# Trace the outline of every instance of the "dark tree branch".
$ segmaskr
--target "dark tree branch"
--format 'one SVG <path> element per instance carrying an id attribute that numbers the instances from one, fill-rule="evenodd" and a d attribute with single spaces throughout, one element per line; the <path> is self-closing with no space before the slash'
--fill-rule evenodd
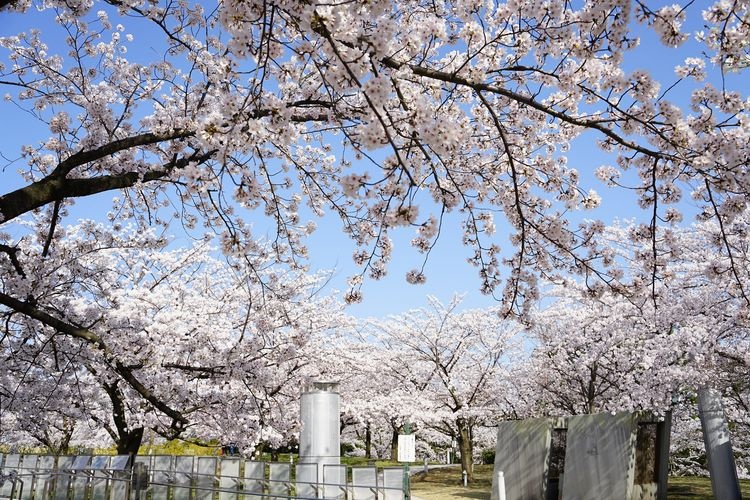
<path id="1" fill-rule="evenodd" d="M 0 304 L 19 312 L 48 326 L 65 335 L 80 339 L 92 345 L 104 353 L 106 358 L 111 358 L 112 354 L 102 339 L 98 335 L 91 331 L 61 320 L 52 316 L 38 307 L 27 302 L 20 301 L 0 291 Z M 157 409 L 174 420 L 175 424 L 182 425 L 188 423 L 187 419 L 179 412 L 175 410 L 156 397 L 146 386 L 141 383 L 133 373 L 132 369 L 118 360 L 114 361 L 114 369 L 128 384 Z"/>
<path id="2" fill-rule="evenodd" d="M 400 62 L 390 57 L 382 59 L 382 64 L 390 68 L 398 70 L 407 65 L 415 75 L 424 77 L 473 89 L 476 93 L 485 92 L 503 96 L 524 105 L 540 111 L 552 117 L 575 126 L 597 130 L 619 144 L 637 152 L 653 158 L 674 159 L 671 155 L 646 148 L 621 136 L 605 125 L 605 121 L 572 116 L 542 103 L 529 96 L 524 95 L 505 88 L 482 83 L 474 83 L 458 75 L 412 64 Z"/>
<path id="3" fill-rule="evenodd" d="M 55 201 L 61 201 L 66 198 L 84 197 L 107 191 L 129 188 L 139 182 L 148 182 L 164 178 L 174 170 L 182 168 L 192 161 L 204 162 L 211 158 L 217 151 L 212 151 L 201 154 L 196 152 L 189 157 L 170 162 L 157 169 L 143 173 L 133 172 L 84 178 L 66 178 L 72 170 L 83 165 L 101 160 L 109 156 L 128 150 L 194 136 L 196 132 L 177 129 L 166 133 L 146 133 L 112 141 L 95 149 L 75 153 L 61 162 L 57 166 L 49 175 L 38 181 L 24 187 L 0 196 L 0 225 L 17 217 Z M 289 120 L 296 123 L 328 121 L 329 117 L 324 113 L 293 114 Z M 288 108 L 329 107 L 317 101 L 311 100 L 301 100 L 289 104 Z M 259 110 L 251 114 L 248 118 L 255 119 L 272 116 L 274 112 L 270 110 Z"/>
<path id="4" fill-rule="evenodd" d="M 17 254 L 19 250 L 17 247 L 14 247 L 3 244 L 0 244 L 0 251 L 7 254 L 14 268 L 20 277 L 25 278 L 26 275 L 18 259 Z"/>
<path id="5" fill-rule="evenodd" d="M 196 161 L 202 163 L 208 160 L 216 151 L 212 151 L 199 155 L 195 153 L 189 157 L 177 159 L 165 165 L 159 170 L 153 170 L 143 174 L 136 172 L 131 172 L 115 175 L 106 175 L 88 178 L 68 178 L 56 176 L 54 172 L 50 176 L 0 197 L 0 223 L 4 223 L 49 203 L 62 200 L 66 198 L 84 197 L 107 191 L 128 188 L 140 182 L 148 182 L 165 178 L 174 170 L 184 168 L 188 163 Z"/>
<path id="6" fill-rule="evenodd" d="M 52 218 L 51 222 L 47 237 L 45 241 L 42 253 L 42 257 L 47 257 L 53 239 L 59 216 L 60 207 L 63 200 L 56 200 L 54 203 Z"/>

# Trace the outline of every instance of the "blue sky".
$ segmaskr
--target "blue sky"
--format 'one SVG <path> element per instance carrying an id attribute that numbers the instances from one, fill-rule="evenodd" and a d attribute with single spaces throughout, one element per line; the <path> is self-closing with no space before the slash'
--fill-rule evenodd
<path id="1" fill-rule="evenodd" d="M 395 248 L 388 275 L 380 281 L 365 281 L 363 303 L 349 306 L 349 312 L 357 316 L 379 316 L 398 313 L 426 304 L 425 296 L 431 294 L 446 302 L 456 293 L 465 294 L 464 308 L 487 307 L 496 304 L 494 300 L 480 293 L 477 270 L 465 262 L 471 250 L 461 245 L 460 214 L 449 214 L 441 237 L 426 268 L 427 282 L 420 286 L 408 285 L 405 280 L 406 271 L 420 267 L 423 256 L 409 246 L 414 230 L 406 228 L 392 232 Z M 650 215 L 637 208 L 634 193 L 608 188 L 593 177 L 594 169 L 609 161 L 593 144 L 593 135 L 587 134 L 576 142 L 569 155 L 569 165 L 580 170 L 583 187 L 596 189 L 603 199 L 602 206 L 594 211 L 575 214 L 575 218 L 599 218 L 608 224 L 619 218 L 649 219 Z M 334 216 L 316 220 L 319 229 L 308 241 L 311 269 L 330 269 L 335 274 L 328 287 L 343 291 L 347 290 L 346 277 L 359 272 L 350 259 L 355 247 L 341 231 L 340 223 Z M 665 86 L 676 80 L 673 70 L 674 65 L 682 63 L 686 56 L 696 55 L 692 39 L 678 50 L 664 48 L 650 31 L 641 30 L 641 45 L 627 60 L 626 71 L 641 68 L 648 69 Z M 0 114 L 3 132 L 0 136 L 0 152 L 7 159 L 17 158 L 21 144 L 36 142 L 45 137 L 45 130 L 31 117 L 19 111 L 13 104 L 3 100 L 0 104 Z M 49 28 L 38 13 L 32 12 L 22 16 L 1 13 L 0 37 L 38 26 L 45 33 Z M 73 224 L 78 217 L 96 218 L 108 210 L 111 193 L 79 201 L 66 222 Z M 15 171 L 24 164 L 0 159 L 0 193 L 22 184 Z M 737 85 L 738 77 L 731 77 L 730 88 L 742 89 L 747 96 L 748 84 Z M 147 55 L 150 51 L 148 41 L 139 40 L 140 52 Z M 684 89 L 690 89 L 691 85 L 684 85 L 671 97 L 684 96 Z M 501 246 L 508 247 L 510 242 L 499 240 Z M 0 50 L 0 61 L 4 60 L 5 52 Z M 260 221 L 257 227 L 262 228 L 267 221 Z M 693 18 L 694 29 L 701 27 Z M 505 223 L 499 215 L 496 224 Z M 14 89 L 1 88 L 3 94 Z M 697 14 L 700 9 L 692 7 L 693 14 Z"/>

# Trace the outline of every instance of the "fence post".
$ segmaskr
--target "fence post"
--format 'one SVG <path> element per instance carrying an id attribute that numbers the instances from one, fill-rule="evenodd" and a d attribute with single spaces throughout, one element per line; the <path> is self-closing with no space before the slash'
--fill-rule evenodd
<path id="1" fill-rule="evenodd" d="M 141 500 L 141 492 L 147 490 L 148 486 L 148 468 L 146 464 L 139 462 L 133 463 L 133 473 L 132 480 L 134 496 L 135 500 Z"/>

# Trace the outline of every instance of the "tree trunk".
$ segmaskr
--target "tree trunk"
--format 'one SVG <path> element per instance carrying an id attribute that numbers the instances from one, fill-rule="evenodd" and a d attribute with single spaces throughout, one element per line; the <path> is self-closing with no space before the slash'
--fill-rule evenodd
<path id="1" fill-rule="evenodd" d="M 596 399 L 597 379 L 597 371 L 598 367 L 596 361 L 590 369 L 590 376 L 586 395 L 587 405 L 587 413 L 592 414 L 596 413 L 596 407 L 595 403 Z"/>
<path id="2" fill-rule="evenodd" d="M 69 434 L 64 434 L 62 438 L 58 441 L 51 439 L 46 436 L 40 436 L 32 434 L 32 436 L 36 439 L 46 448 L 48 453 L 56 456 L 67 455 L 69 454 L 69 444 L 73 433 Z"/>
<path id="3" fill-rule="evenodd" d="M 371 426 L 370 422 L 367 422 L 365 432 L 365 458 L 370 459 L 372 458 L 372 441 Z"/>
<path id="4" fill-rule="evenodd" d="M 474 479 L 473 468 L 473 440 L 471 424 L 461 417 L 457 421 L 458 432 L 457 441 L 459 449 L 461 462 L 462 471 L 466 471 L 468 482 L 472 483 Z"/>
<path id="5" fill-rule="evenodd" d="M 124 397 L 119 387 L 119 380 L 116 380 L 109 384 L 105 382 L 102 385 L 109 397 L 112 404 L 112 418 L 116 428 L 117 436 L 115 440 L 118 455 L 136 455 L 140 447 L 143 438 L 144 430 L 142 426 L 134 428 L 130 428 L 127 420 L 126 411 L 126 406 L 124 402 Z"/>
<path id="6" fill-rule="evenodd" d="M 75 425 L 74 421 L 64 418 L 61 426 L 56 428 L 61 434 L 60 440 L 55 440 L 54 435 L 52 435 L 45 429 L 37 433 L 32 432 L 31 436 L 44 446 L 50 454 L 57 456 L 69 454 L 69 447 L 72 436 L 75 430 Z"/>
<path id="7" fill-rule="evenodd" d="M 144 429 L 143 427 L 138 427 L 122 433 L 120 433 L 119 438 L 116 443 L 117 453 L 119 455 L 136 455 L 138 452 L 143 439 Z"/>
<path id="8" fill-rule="evenodd" d="M 392 433 L 391 448 L 391 460 L 398 461 L 398 440 L 399 432 L 397 428 L 394 428 Z"/>

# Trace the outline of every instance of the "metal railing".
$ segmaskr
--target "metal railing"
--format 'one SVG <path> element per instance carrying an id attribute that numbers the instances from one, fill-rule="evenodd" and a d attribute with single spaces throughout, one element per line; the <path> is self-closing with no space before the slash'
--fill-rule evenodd
<path id="1" fill-rule="evenodd" d="M 246 461 L 235 458 L 151 456 L 137 456 L 132 467 L 128 456 L 64 457 L 7 455 L 4 463 L 0 462 L 0 499 L 47 500 L 241 500 L 255 498 L 271 499 L 401 500 L 409 498 L 408 479 L 404 480 L 405 469 L 398 467 L 350 467 L 342 465 L 323 465 L 322 481 L 318 480 L 318 465 L 302 463 L 295 464 Z"/>

